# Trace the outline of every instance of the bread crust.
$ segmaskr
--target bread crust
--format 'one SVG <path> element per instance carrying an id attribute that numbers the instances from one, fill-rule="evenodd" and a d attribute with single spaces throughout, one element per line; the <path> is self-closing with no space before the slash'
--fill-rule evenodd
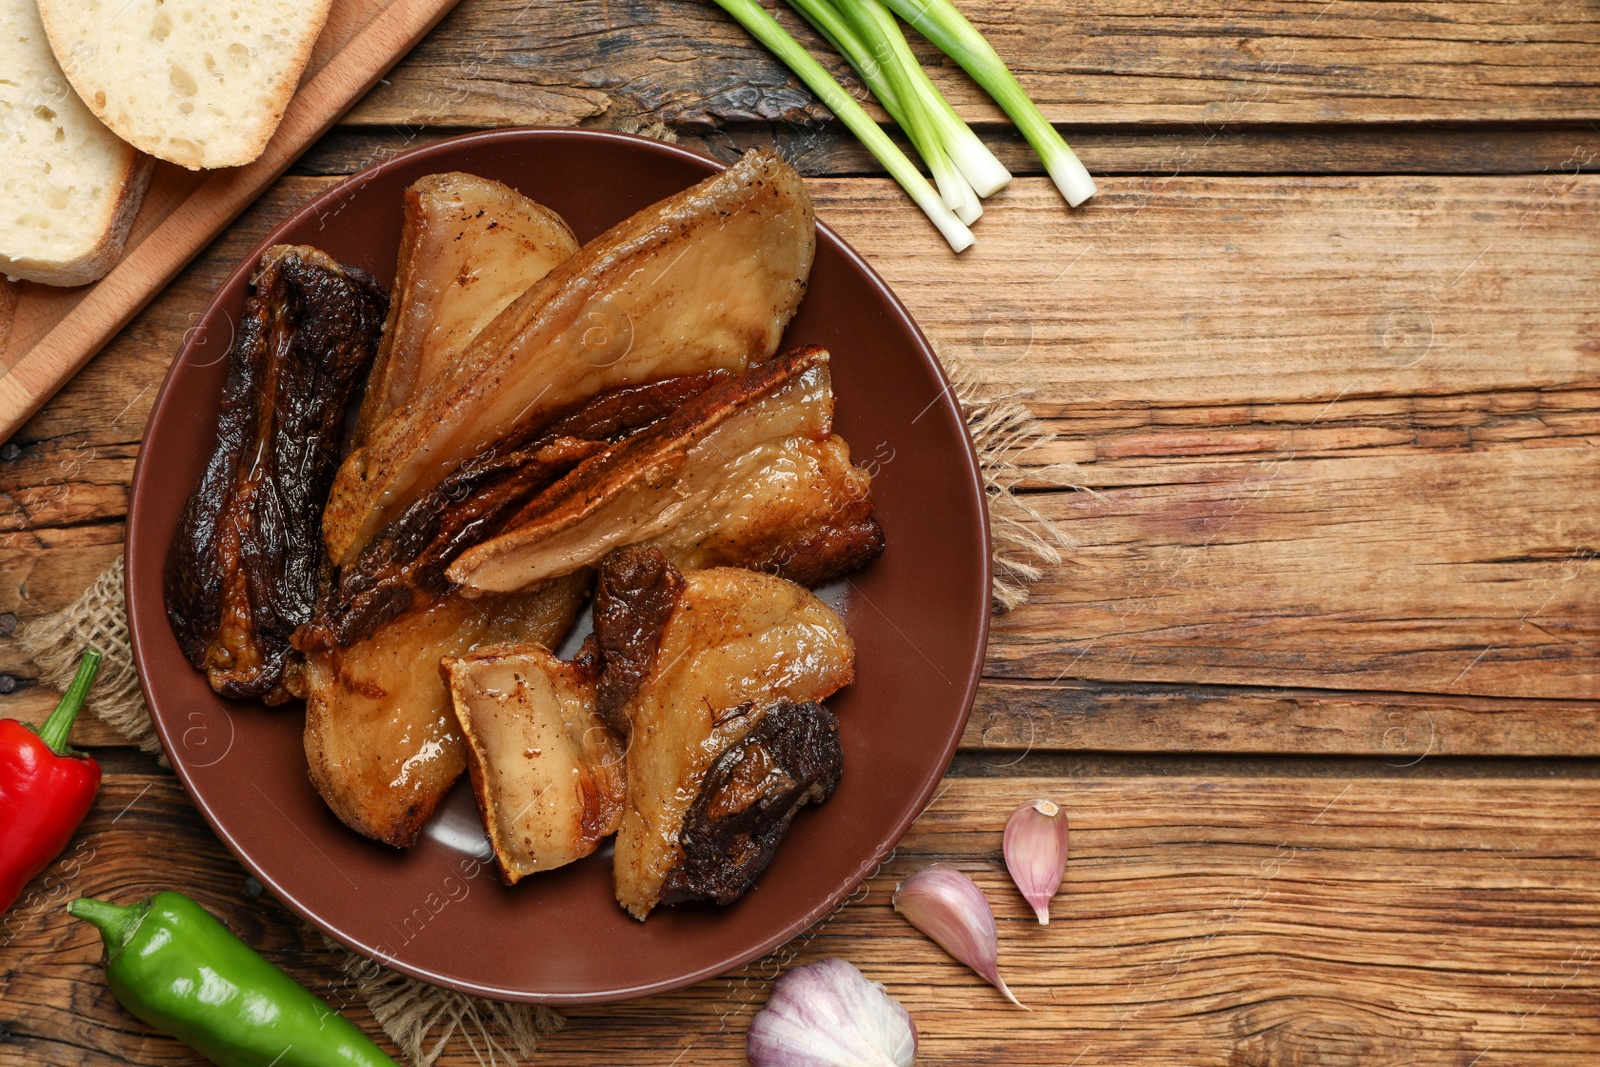
<path id="1" fill-rule="evenodd" d="M 108 106 L 97 105 L 96 97 L 102 88 L 86 81 L 81 64 L 60 63 L 63 72 L 88 109 L 113 133 L 142 152 L 193 170 L 214 169 L 246 165 L 260 157 L 281 122 L 290 100 L 298 88 L 310 55 L 331 11 L 332 0 L 314 0 L 303 7 L 310 31 L 304 38 L 288 69 L 293 76 L 286 77 L 278 90 L 268 121 L 261 123 L 236 151 L 226 152 L 201 142 L 201 154 L 198 159 L 176 158 L 165 150 L 165 139 L 143 136 L 139 130 L 116 121 Z M 70 53 L 71 36 L 58 24 L 51 0 L 39 0 L 39 13 L 52 49 L 59 60 Z"/>
<path id="2" fill-rule="evenodd" d="M 154 169 L 154 159 L 135 150 L 129 152 L 116 201 L 95 245 L 81 256 L 61 263 L 31 259 L 12 259 L 0 253 L 0 272 L 14 281 L 26 280 L 61 287 L 86 285 L 104 276 L 120 258 L 128 235 L 141 205 Z"/>

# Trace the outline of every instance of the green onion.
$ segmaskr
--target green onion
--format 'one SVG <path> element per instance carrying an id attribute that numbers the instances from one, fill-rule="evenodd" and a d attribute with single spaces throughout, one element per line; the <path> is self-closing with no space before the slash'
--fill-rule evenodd
<path id="1" fill-rule="evenodd" d="M 886 49 L 914 81 L 943 148 L 975 193 L 982 198 L 992 196 L 1009 183 L 1011 175 L 956 113 L 916 60 L 894 16 L 874 0 L 873 34 L 864 40 L 843 17 L 833 0 L 787 0 L 848 61 L 898 124 L 908 125 L 899 96 L 868 41 L 875 41 L 880 51 Z"/>
<path id="2" fill-rule="evenodd" d="M 880 0 L 835 0 L 840 4 L 855 2 L 872 15 L 879 33 L 880 47 L 887 47 L 895 62 L 914 84 L 928 117 L 942 146 L 978 196 L 986 198 L 995 194 L 1009 183 L 1011 175 L 958 115 L 928 76 L 913 53 L 895 17 Z"/>
<path id="3" fill-rule="evenodd" d="M 899 101 L 883 70 L 868 47 L 845 20 L 831 0 L 788 0 L 789 6 L 795 10 L 845 58 L 897 124 L 903 125 Z"/>
<path id="4" fill-rule="evenodd" d="M 873 154 L 927 215 L 956 253 L 973 244 L 973 235 L 911 162 L 855 101 L 756 0 L 715 0 L 718 4 L 790 68 Z"/>
<path id="5" fill-rule="evenodd" d="M 836 0 L 836 7 L 861 38 L 872 45 L 874 55 L 886 75 L 901 106 L 902 126 L 931 172 L 943 200 L 962 222 L 970 225 L 983 212 L 975 193 L 949 157 L 918 86 L 885 35 L 880 17 L 889 15 L 875 0 Z"/>
<path id="6" fill-rule="evenodd" d="M 1094 182 L 1063 138 L 1045 118 L 980 32 L 947 0 L 885 0 L 890 7 L 949 56 L 957 61 L 1006 111 L 1041 158 L 1049 174 L 1070 205 L 1076 207 L 1097 192 Z"/>

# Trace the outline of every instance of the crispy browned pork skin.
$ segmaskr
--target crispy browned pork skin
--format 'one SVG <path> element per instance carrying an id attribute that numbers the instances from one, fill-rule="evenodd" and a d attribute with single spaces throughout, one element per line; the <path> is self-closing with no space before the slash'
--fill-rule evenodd
<path id="1" fill-rule="evenodd" d="M 660 642 L 685 587 L 682 573 L 658 550 L 635 549 L 614 551 L 604 562 L 594 593 L 593 607 L 594 635 L 604 667 L 597 686 L 597 713 L 615 733 L 626 740 L 632 732 L 626 707 L 644 683 L 655 664 Z"/>
<path id="2" fill-rule="evenodd" d="M 294 630 L 312 616 L 323 552 L 319 515 L 336 467 L 346 409 L 377 348 L 388 299 L 379 285 L 362 271 L 342 266 L 314 247 L 276 245 L 263 253 L 236 333 L 219 418 L 216 446 L 185 508 L 166 564 L 165 597 L 169 619 L 186 656 L 220 695 L 279 703 L 289 698 L 281 679 Z"/>
<path id="3" fill-rule="evenodd" d="M 769 865 L 780 842 L 801 807 L 829 800 L 839 781 L 843 761 L 836 717 L 819 703 L 780 700 L 768 706 L 751 706 L 746 713 L 757 720 L 743 737 L 723 751 L 707 771 L 698 795 L 686 815 L 679 843 L 684 857 L 664 878 L 659 903 L 667 905 L 707 899 L 726 906 L 743 894 Z"/>
<path id="4" fill-rule="evenodd" d="M 466 767 L 466 752 L 440 668 L 443 657 L 463 654 L 484 641 L 561 641 L 588 592 L 591 577 L 579 573 L 527 593 L 469 603 L 454 595 L 425 558 L 395 580 L 398 562 L 387 556 L 365 579 L 328 567 L 313 619 L 293 636 L 305 659 L 292 667 L 285 685 L 306 700 L 306 759 L 312 781 L 328 805 L 352 829 L 395 846 L 412 846 L 443 796 Z M 506 186 L 467 174 L 431 174 L 408 188 L 394 301 L 357 421 L 357 445 L 418 390 L 453 366 L 476 333 L 578 247 L 562 219 Z M 470 472 L 462 472 L 457 486 L 470 486 Z"/>
<path id="5" fill-rule="evenodd" d="M 312 780 L 332 810 L 356 831 L 398 847 L 408 847 L 466 765 L 468 750 L 440 666 L 441 659 L 468 657 L 482 644 L 517 642 L 554 646 L 562 639 L 587 595 L 591 576 L 580 570 L 525 592 L 466 601 L 442 575 L 458 552 L 494 531 L 499 521 L 583 458 L 666 414 L 719 379 L 719 372 L 708 372 L 602 393 L 555 423 L 492 442 L 389 524 L 353 563 L 331 571 L 314 619 L 294 637 L 306 660 L 293 682 L 307 701 L 305 743 Z M 396 308 L 358 429 L 366 431 L 449 370 L 461 356 L 467 333 L 477 331 L 564 252 L 564 224 L 544 209 L 502 186 L 461 175 L 443 175 L 412 186 Z M 506 859 L 507 875 L 553 856 L 547 851 L 540 860 Z"/>
<path id="6" fill-rule="evenodd" d="M 587 595 L 591 576 L 580 572 L 526 593 L 468 603 L 441 581 L 442 562 L 396 556 L 394 542 L 420 531 L 400 528 L 367 572 L 328 570 L 313 620 L 295 634 L 294 645 L 305 654 L 286 681 L 307 702 L 305 741 L 310 777 L 332 811 L 357 832 L 401 848 L 414 844 L 435 807 L 465 768 L 465 749 L 439 665 L 443 657 L 463 655 L 482 642 L 560 642 Z M 469 175 L 445 174 L 422 178 L 407 191 L 395 300 L 357 424 L 357 445 L 398 406 L 454 365 L 473 336 L 550 269 L 573 253 L 577 246 L 560 217 L 503 185 Z M 485 474 L 478 468 L 460 472 L 450 504 L 466 503 Z M 457 511 L 445 527 L 458 536 L 472 537 L 472 519 Z M 539 472 L 530 469 L 523 480 L 537 483 Z M 421 545 L 440 531 L 430 527 Z"/>
<path id="7" fill-rule="evenodd" d="M 833 401 L 826 350 L 810 347 L 793 350 L 705 390 L 659 422 L 587 459 L 505 521 L 502 533 L 462 553 L 445 573 L 471 593 L 512 591 L 599 561 L 611 548 L 642 543 L 653 545 L 686 567 L 736 565 L 769 571 L 812 585 L 867 562 L 882 550 L 882 533 L 874 519 L 869 475 L 850 463 L 848 445 L 832 433 Z"/>
<path id="8" fill-rule="evenodd" d="M 467 656 L 446 659 L 455 712 L 465 736 L 473 788 L 503 881 L 511 885 L 530 873 L 562 866 L 592 853 L 603 839 L 614 833 L 621 816 L 625 790 L 622 745 L 598 719 L 595 709 L 595 680 L 600 663 L 591 643 L 573 662 L 562 661 L 541 646 L 517 645 L 480 649 Z"/>
<path id="9" fill-rule="evenodd" d="M 512 439 L 491 444 L 384 528 L 353 563 L 338 570 L 337 582 L 326 602 L 319 606 L 316 626 L 328 629 L 328 639 L 343 647 L 372 634 L 377 627 L 430 596 L 443 594 L 453 587 L 444 570 L 462 551 L 493 535 L 511 515 L 583 460 L 665 416 L 725 377 L 725 373 L 714 371 L 612 390 L 595 398 L 524 443 Z"/>
<path id="10" fill-rule="evenodd" d="M 615 844 L 614 879 L 617 900 L 636 918 L 644 919 L 670 885 L 675 900 L 699 897 L 729 901 L 760 872 L 801 802 L 825 798 L 839 774 L 831 725 L 811 711 L 797 712 L 792 707 L 822 700 L 853 680 L 854 645 L 838 616 L 808 590 L 776 576 L 735 568 L 716 568 L 679 574 L 656 548 L 630 548 L 610 555 L 600 568 L 599 597 L 611 604 L 595 616 L 595 636 L 606 663 L 598 689 L 619 700 L 631 731 L 626 758 L 627 797 Z M 775 713 L 781 717 L 735 755 L 724 757 Z M 693 862 L 675 875 L 691 859 L 682 836 L 686 826 L 695 831 Z M 691 819 L 697 798 L 705 799 Z"/>
<path id="11" fill-rule="evenodd" d="M 589 243 L 524 293 L 480 331 L 461 356 L 374 428 L 370 436 L 344 460 L 324 520 L 324 533 L 334 563 L 348 565 L 387 524 L 485 446 L 543 424 L 607 389 L 715 369 L 738 370 L 772 355 L 803 294 L 815 248 L 814 219 L 803 181 L 791 167 L 770 152 L 752 151 L 731 168 L 636 214 Z"/>

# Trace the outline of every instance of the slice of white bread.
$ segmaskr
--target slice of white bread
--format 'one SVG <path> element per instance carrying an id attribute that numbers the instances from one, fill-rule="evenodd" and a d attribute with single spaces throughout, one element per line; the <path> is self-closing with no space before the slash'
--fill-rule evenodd
<path id="1" fill-rule="evenodd" d="M 259 156 L 281 120 L 332 4 L 329 0 L 42 0 L 38 6 L 54 50 L 75 90 L 107 127 L 140 150 L 191 169 L 245 165 Z"/>
<path id="2" fill-rule="evenodd" d="M 148 183 L 152 162 L 114 135 L 92 115 L 69 86 L 47 42 L 34 0 L 0 0 L 0 209 L 0 272 L 15 280 L 25 279 L 56 285 L 83 285 L 103 275 L 117 260 Z"/>

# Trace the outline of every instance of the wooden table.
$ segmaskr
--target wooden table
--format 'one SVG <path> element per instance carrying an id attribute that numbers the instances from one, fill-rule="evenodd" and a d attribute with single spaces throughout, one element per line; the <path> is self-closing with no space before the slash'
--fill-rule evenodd
<path id="1" fill-rule="evenodd" d="M 999 114 L 947 63 L 934 76 L 1019 177 L 977 226 L 978 246 L 956 260 L 906 199 L 785 73 L 712 6 L 675 0 L 467 0 L 431 37 L 0 452 L 0 633 L 69 602 L 120 552 L 129 476 L 152 397 L 178 341 L 222 276 L 267 228 L 343 173 L 457 129 L 540 123 L 626 127 L 658 122 L 725 160 L 751 144 L 775 144 L 808 173 L 819 212 L 887 276 L 939 348 L 974 360 L 1061 434 L 1034 462 L 1075 462 L 1081 491 L 1041 491 L 1030 499 L 1080 541 L 1024 607 L 996 621 L 984 688 L 945 787 L 890 861 L 841 912 L 769 960 L 672 996 L 572 1013 L 542 1061 L 592 1065 L 740 1063 L 746 1022 L 787 964 L 843 954 L 886 985 L 917 1017 L 927 1064 L 1575 1064 L 1600 1058 L 1600 513 L 1600 20 L 1591 4 L 1248 0 L 1190 15 L 1140 0 L 1124 7 L 968 0 L 963 2 L 1102 182 L 1099 198 L 1069 213 Z M 269 899 L 248 896 L 244 872 L 208 831 L 171 775 L 89 722 L 77 734 L 106 767 L 106 787 L 73 852 L 16 906 L 0 939 L 0 1064 L 190 1063 L 196 1058 L 120 1011 L 94 968 L 93 931 L 60 913 L 68 895 L 189 891 L 313 989 L 346 1002 L 323 941 Z M 896 881 L 936 858 L 970 871 L 997 905 L 1004 971 L 1033 1014 L 1017 1011 L 913 932 L 887 906 Z M 1073 860 L 1050 927 L 1033 925 L 998 860 L 1004 815 L 1035 794 L 1059 799 L 1073 817 Z M 0 641 L 0 714 L 35 719 L 54 701 L 11 641 Z"/>

